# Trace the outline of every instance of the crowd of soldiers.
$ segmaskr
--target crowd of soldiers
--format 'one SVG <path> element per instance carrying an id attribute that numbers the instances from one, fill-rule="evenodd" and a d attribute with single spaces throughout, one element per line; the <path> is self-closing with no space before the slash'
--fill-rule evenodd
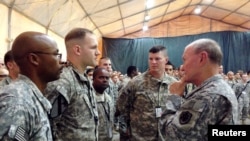
<path id="1" fill-rule="evenodd" d="M 14 40 L 11 51 L 6 54 L 4 62 L 9 73 L 0 83 L 0 140 L 21 140 L 50 141 L 54 140 L 61 141 L 75 140 L 108 141 L 114 140 L 114 130 L 119 132 L 119 141 L 135 141 L 158 140 L 166 141 L 185 140 L 207 140 L 208 130 L 208 125 L 224 125 L 247 124 L 247 119 L 249 115 L 249 95 L 250 89 L 248 77 L 244 72 L 241 76 L 241 80 L 231 79 L 228 73 L 227 78 L 220 71 L 223 56 L 220 46 L 214 40 L 205 38 L 193 41 L 185 47 L 182 58 L 183 62 L 177 72 L 169 61 L 167 49 L 161 45 L 155 45 L 148 52 L 148 69 L 141 73 L 136 66 L 128 66 L 126 77 L 122 74 L 112 70 L 112 63 L 109 57 L 101 57 L 99 61 L 97 56 L 101 54 L 98 48 L 98 40 L 91 30 L 83 28 L 73 28 L 65 37 L 65 43 L 67 54 L 67 62 L 63 63 L 60 61 L 62 56 L 54 39 L 47 35 L 39 32 L 30 31 L 22 33 Z M 92 71 L 87 67 L 92 66 Z"/>

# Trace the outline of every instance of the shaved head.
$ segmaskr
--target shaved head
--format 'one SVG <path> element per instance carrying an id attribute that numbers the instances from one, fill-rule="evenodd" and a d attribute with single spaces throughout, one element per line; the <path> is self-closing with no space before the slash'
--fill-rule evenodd
<path id="1" fill-rule="evenodd" d="M 30 32 L 24 32 L 19 35 L 15 40 L 12 46 L 12 51 L 14 59 L 19 66 L 23 66 L 25 62 L 22 58 L 28 54 L 29 53 L 33 52 L 42 51 L 47 49 L 51 46 L 56 46 L 56 43 L 52 38 L 45 34 L 38 32 L 28 31 Z"/>
<path id="2" fill-rule="evenodd" d="M 12 47 L 12 51 L 13 57 L 17 65 L 19 66 L 20 70 L 20 74 L 24 75 L 28 77 L 38 85 L 40 90 L 43 90 L 46 85 L 47 82 L 53 81 L 59 78 L 61 71 L 62 67 L 60 63 L 61 55 L 54 39 L 47 35 L 43 33 L 31 31 L 27 31 L 29 32 L 24 32 L 17 36 L 13 43 Z"/>

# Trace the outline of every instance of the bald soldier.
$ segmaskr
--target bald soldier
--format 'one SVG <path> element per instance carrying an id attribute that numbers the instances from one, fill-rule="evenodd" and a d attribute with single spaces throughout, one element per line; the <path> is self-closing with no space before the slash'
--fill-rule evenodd
<path id="1" fill-rule="evenodd" d="M 202 141 L 207 141 L 209 132 L 208 125 L 231 125 L 238 124 L 238 104 L 237 99 L 233 91 L 223 78 L 218 72 L 220 66 L 223 58 L 221 48 L 217 42 L 211 39 L 205 39 L 207 38 L 194 41 L 185 47 L 182 58 L 183 58 L 183 64 L 181 68 L 180 68 L 183 74 L 181 81 L 170 84 L 170 93 L 177 94 L 181 96 L 184 94 L 183 92 L 186 83 L 193 83 L 196 87 L 194 90 L 184 96 L 184 101 L 180 107 L 180 108 L 175 111 L 170 107 L 166 107 L 163 118 L 166 122 L 163 124 L 163 128 L 162 132 L 165 137 L 166 141 L 174 141 L 178 140 L 183 141 L 191 141 L 195 140 Z"/>
<path id="2" fill-rule="evenodd" d="M 52 137 L 51 130 L 47 114 L 51 107 L 50 102 L 43 96 L 43 92 L 48 82 L 58 79 L 62 69 L 62 67 L 60 64 L 61 55 L 58 50 L 56 42 L 51 38 L 45 34 L 37 32 L 24 32 L 19 35 L 13 42 L 12 51 L 14 59 L 20 68 L 20 76 L 18 80 L 4 87 L 0 92 L 0 140 L 19 140 L 26 141 L 24 140 L 37 141 L 52 141 Z"/>

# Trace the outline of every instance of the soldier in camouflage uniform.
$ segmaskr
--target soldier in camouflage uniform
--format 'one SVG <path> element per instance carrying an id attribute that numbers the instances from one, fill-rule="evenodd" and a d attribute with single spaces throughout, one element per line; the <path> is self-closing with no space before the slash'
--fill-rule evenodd
<path id="1" fill-rule="evenodd" d="M 105 69 L 101 68 L 98 68 L 94 71 L 93 76 L 93 86 L 96 92 L 96 96 L 97 104 L 99 119 L 99 138 L 97 138 L 101 141 L 112 141 L 113 136 L 113 132 L 114 112 L 114 104 L 112 99 L 105 91 L 105 89 L 109 87 L 109 82 L 110 76 L 109 72 Z"/>
<path id="2" fill-rule="evenodd" d="M 98 115 L 94 89 L 93 89 L 91 80 L 87 76 L 87 74 L 85 73 L 87 66 L 97 66 L 97 56 L 100 55 L 100 51 L 98 49 L 98 42 L 96 37 L 93 32 L 87 29 L 83 28 L 75 28 L 70 31 L 65 37 L 65 41 L 67 53 L 67 64 L 64 68 L 59 80 L 49 83 L 46 89 L 46 93 L 48 97 L 52 104 L 51 121 L 54 139 L 62 141 L 98 141 Z"/>
<path id="3" fill-rule="evenodd" d="M 246 124 L 246 121 L 248 117 L 249 103 L 250 87 L 250 85 L 248 81 L 248 76 L 246 73 L 242 75 L 242 80 L 236 84 L 235 85 L 234 89 L 238 102 L 238 108 L 239 114 L 240 124 Z"/>
<path id="4" fill-rule="evenodd" d="M 9 73 L 10 74 L 1 81 L 0 82 L 0 88 L 11 83 L 11 82 L 16 80 L 20 71 L 18 66 L 14 60 L 11 50 L 10 50 L 6 52 L 4 56 L 4 63 Z"/>
<path id="5" fill-rule="evenodd" d="M 117 99 L 118 95 L 118 87 L 117 89 L 113 81 L 111 80 L 113 79 L 109 79 L 109 86 L 105 91 L 106 93 L 110 95 L 113 101 L 115 107 Z M 99 61 L 98 68 L 103 68 L 107 70 L 110 74 L 111 76 L 113 72 L 111 59 L 108 57 L 101 57 Z M 114 124 L 115 128 L 119 128 L 119 119 L 116 117 L 114 117 Z"/>
<path id="6" fill-rule="evenodd" d="M 50 102 L 43 96 L 43 92 L 48 82 L 53 81 L 59 78 L 62 68 L 60 64 L 61 54 L 58 53 L 58 49 L 55 41 L 51 38 L 45 34 L 37 32 L 24 32 L 17 37 L 14 42 L 12 48 L 13 56 L 17 64 L 20 68 L 21 72 L 19 78 L 14 82 L 6 86 L 1 89 L 0 96 L 0 140 L 5 141 L 9 140 L 28 141 L 52 141 L 52 137 L 51 130 L 48 117 L 48 113 L 51 107 Z"/>
<path id="7" fill-rule="evenodd" d="M 127 128 L 128 128 L 127 121 L 126 119 L 128 118 L 124 115 L 120 114 L 119 117 L 119 129 L 120 137 L 120 141 L 128 141 L 129 139 L 129 135 L 127 131 L 128 131 Z M 121 88 L 119 89 L 121 89 L 126 86 L 128 82 L 136 76 L 139 75 L 139 71 L 137 67 L 135 66 L 129 66 L 127 69 L 127 77 L 124 78 L 122 84 Z"/>
<path id="8" fill-rule="evenodd" d="M 174 77 L 167 75 L 165 71 L 165 65 L 168 60 L 167 51 L 164 46 L 153 46 L 149 51 L 149 56 L 148 61 L 149 65 L 149 69 L 145 72 L 131 79 L 125 87 L 121 89 L 117 103 L 117 108 L 116 115 L 126 115 L 128 118 L 128 126 L 130 126 L 131 141 L 157 141 L 162 139 L 160 131 L 160 119 L 162 115 L 162 112 L 166 109 L 166 105 L 174 109 L 178 108 L 181 103 L 181 97 L 174 95 L 170 95 L 168 90 L 168 86 L 172 83 L 177 81 Z M 167 103 L 166 99 L 171 96 L 173 101 Z"/>
<path id="9" fill-rule="evenodd" d="M 113 71 L 112 69 L 112 65 L 111 61 L 109 57 L 101 57 L 99 61 L 98 69 L 99 68 L 103 68 L 107 70 L 110 74 L 111 76 Z M 116 102 L 118 95 L 118 89 L 116 89 L 114 85 L 115 85 L 111 79 L 109 81 L 109 87 L 105 90 L 111 97 L 114 103 L 115 105 L 116 103 Z"/>
<path id="10" fill-rule="evenodd" d="M 233 91 L 228 84 L 224 81 L 222 77 L 218 72 L 222 59 L 222 53 L 219 45 L 214 41 L 210 39 L 200 39 L 195 41 L 187 46 L 184 51 L 183 58 L 184 63 L 181 69 L 184 74 L 180 82 L 175 83 L 170 86 L 170 93 L 183 94 L 182 90 L 186 83 L 192 83 L 196 85 L 195 89 L 185 96 L 185 99 L 179 110 L 178 109 L 174 114 L 172 110 L 170 112 L 166 111 L 166 116 L 162 119 L 166 121 L 163 125 L 163 129 L 162 131 L 165 137 L 165 139 L 170 141 L 181 140 L 186 141 L 197 140 L 199 141 L 208 140 L 208 125 L 229 124 L 229 125 L 238 124 L 238 109 L 237 111 L 238 104 L 237 99 Z"/>
<path id="11" fill-rule="evenodd" d="M 227 75 L 228 79 L 226 81 L 233 90 L 235 88 L 235 84 L 237 84 L 237 83 L 234 78 L 234 72 L 230 71 L 228 71 Z"/>

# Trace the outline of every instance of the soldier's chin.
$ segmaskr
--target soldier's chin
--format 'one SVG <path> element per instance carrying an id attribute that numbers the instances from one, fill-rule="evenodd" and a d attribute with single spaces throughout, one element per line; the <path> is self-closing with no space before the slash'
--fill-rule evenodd
<path id="1" fill-rule="evenodd" d="M 107 85 L 102 85 L 105 87 L 109 87 L 109 84 L 105 84 Z"/>
<path id="2" fill-rule="evenodd" d="M 107 89 L 109 87 L 107 86 L 102 86 L 103 89 Z"/>
<path id="3" fill-rule="evenodd" d="M 61 72 L 62 74 L 62 70 L 61 68 L 56 76 L 55 80 L 58 80 L 60 77 Z"/>

